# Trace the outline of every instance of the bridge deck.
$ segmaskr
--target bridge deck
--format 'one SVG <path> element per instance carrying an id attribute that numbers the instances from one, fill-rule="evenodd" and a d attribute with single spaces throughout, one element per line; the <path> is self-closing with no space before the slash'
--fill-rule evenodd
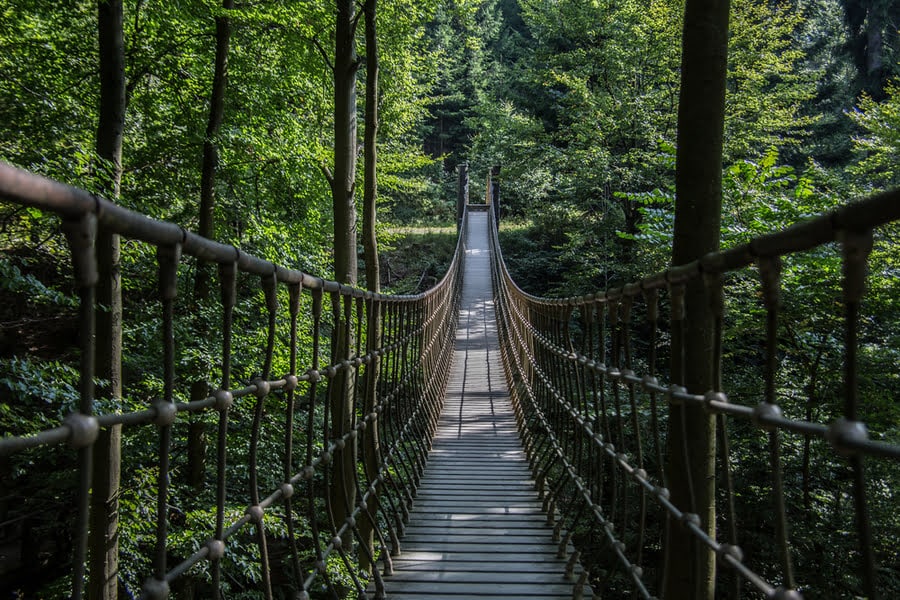
<path id="1" fill-rule="evenodd" d="M 520 443 L 500 361 L 492 297 L 487 230 L 488 213 L 469 213 L 461 311 L 450 383 L 434 444 L 402 543 L 402 554 L 394 559 L 395 574 L 385 579 L 387 599 L 464 600 L 468 598 L 572 598 L 572 582 L 565 574 L 565 559 L 556 558 L 557 548 L 536 494 L 526 458 Z"/>

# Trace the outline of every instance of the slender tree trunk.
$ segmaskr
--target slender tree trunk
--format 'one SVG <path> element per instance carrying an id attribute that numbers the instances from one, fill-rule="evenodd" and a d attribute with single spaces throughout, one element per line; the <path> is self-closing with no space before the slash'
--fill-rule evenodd
<path id="1" fill-rule="evenodd" d="M 376 231 L 377 211 L 377 138 L 379 123 L 378 105 L 379 97 L 379 63 L 376 21 L 377 0 L 366 0 L 364 7 L 366 40 L 366 102 L 364 148 L 364 171 L 363 236 L 367 289 L 376 292 L 380 291 L 380 273 Z"/>
<path id="2" fill-rule="evenodd" d="M 672 260 L 674 264 L 686 263 L 718 249 L 720 232 L 722 159 L 729 9 L 729 0 L 686 0 L 683 41 L 682 80 L 678 119 L 675 228 Z M 715 537 L 715 419 L 700 407 L 672 406 L 669 421 L 667 477 L 673 503 L 687 512 L 697 513 L 704 531 Z M 687 327 L 682 331 L 673 330 L 672 377 L 693 393 L 704 393 L 713 387 L 713 322 L 702 280 L 687 286 L 685 301 Z M 670 600 L 713 599 L 715 584 L 715 555 L 679 523 L 672 520 L 668 524 L 664 589 L 664 596 Z M 676 350 L 682 345 L 686 349 L 682 357 Z"/>
<path id="3" fill-rule="evenodd" d="M 100 166 L 103 194 L 114 200 L 119 197 L 122 172 L 122 151 L 126 105 L 125 86 L 125 63 L 122 0 L 98 0 L 98 21 L 100 100 L 96 145 L 97 154 L 103 162 Z M 103 430 L 94 448 L 89 547 L 90 555 L 90 580 L 88 584 L 88 597 L 94 599 L 113 599 L 117 597 L 118 553 L 118 494 L 121 458 L 121 426 L 117 425 Z M 96 326 L 97 344 L 96 355 L 97 375 L 108 382 L 100 394 L 115 401 L 122 396 L 121 359 L 122 337 L 122 316 L 119 236 L 100 228 L 97 240 L 99 279 L 97 290 L 97 303 Z"/>
<path id="4" fill-rule="evenodd" d="M 364 165 L 363 240 L 367 289 L 376 292 L 380 292 L 380 270 L 376 231 L 377 211 L 377 137 L 379 122 L 378 110 L 379 92 L 379 61 L 376 24 L 377 0 L 366 0 L 364 5 L 366 58 L 366 103 L 364 145 Z M 365 432 L 364 441 L 365 469 L 367 480 L 372 483 L 377 478 L 379 467 L 379 446 L 378 422 L 370 422 Z M 375 409 L 377 389 L 377 378 L 379 358 L 375 357 L 366 367 L 365 390 L 363 414 L 372 414 Z M 367 353 L 375 350 L 381 346 L 380 303 L 371 302 L 367 325 Z M 365 518 L 361 525 L 361 534 L 370 554 L 374 557 L 374 533 L 376 525 Z M 369 514 L 375 517 L 379 509 L 377 494 L 368 503 Z M 368 568 L 366 552 L 360 554 L 362 568 Z"/>
<path id="5" fill-rule="evenodd" d="M 214 237 L 215 180 L 219 155 L 216 139 L 224 117 L 224 104 L 227 85 L 227 65 L 231 30 L 229 17 L 224 15 L 216 17 L 216 47 L 214 73 L 207 126 L 205 135 L 202 160 L 199 220 L 198 234 L 209 239 Z M 195 285 L 195 297 L 198 302 L 208 299 L 210 292 L 210 273 L 204 264 L 198 267 Z M 233 10 L 234 0 L 223 0 L 222 7 L 226 10 Z"/>
<path id="6" fill-rule="evenodd" d="M 355 32 L 357 20 L 355 0 L 337 0 L 334 71 L 335 109 L 334 172 L 330 180 L 333 198 L 334 230 L 334 268 L 337 281 L 350 285 L 357 285 L 357 218 L 355 200 L 356 152 L 357 147 L 356 78 L 359 65 L 355 45 Z M 356 441 L 352 438 L 344 449 L 336 452 L 334 463 L 334 484 L 331 491 L 331 504 L 336 526 L 340 528 L 355 504 L 356 484 Z M 354 417 L 353 407 L 354 381 L 346 370 L 342 370 L 330 381 L 329 396 L 332 418 L 332 438 L 338 438 L 353 427 Z M 350 332 L 345 330 L 346 324 L 342 318 L 335 326 L 333 342 L 333 358 L 338 361 L 349 357 L 353 347 Z M 335 313 L 339 311 L 340 296 L 335 295 L 332 300 Z M 349 531 L 343 540 L 347 548 L 353 542 Z"/>
<path id="7" fill-rule="evenodd" d="M 214 217 L 216 176 L 219 156 L 216 138 L 224 118 L 228 72 L 227 67 L 231 33 L 230 18 L 226 15 L 216 16 L 216 46 L 214 72 L 207 125 L 204 141 L 202 161 L 198 234 L 211 240 L 215 237 Z M 204 483 L 206 446 L 205 439 L 205 422 L 199 418 L 191 422 L 188 434 L 188 483 L 199 490 Z M 198 260 L 195 281 L 194 298 L 196 305 L 200 306 L 209 300 L 212 265 Z M 197 381 L 193 386 L 192 393 L 206 393 L 206 381 Z M 206 325 L 198 318 L 196 335 L 202 336 L 206 334 Z M 234 0 L 222 0 L 222 8 L 228 11 L 234 8 Z"/>

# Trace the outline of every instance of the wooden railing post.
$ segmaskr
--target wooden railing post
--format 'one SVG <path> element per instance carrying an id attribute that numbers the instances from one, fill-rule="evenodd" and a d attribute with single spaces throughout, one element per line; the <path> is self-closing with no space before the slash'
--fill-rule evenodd
<path id="1" fill-rule="evenodd" d="M 457 217 L 457 231 L 459 231 L 462 225 L 462 220 L 465 208 L 468 203 L 469 195 L 468 168 L 468 163 L 463 163 L 457 166 L 458 176 L 458 185 L 457 208 L 456 219 Z"/>
<path id="2" fill-rule="evenodd" d="M 490 185 L 491 209 L 495 220 L 499 225 L 500 213 L 500 185 L 499 180 L 500 170 L 500 166 L 494 165 L 491 170 Z"/>

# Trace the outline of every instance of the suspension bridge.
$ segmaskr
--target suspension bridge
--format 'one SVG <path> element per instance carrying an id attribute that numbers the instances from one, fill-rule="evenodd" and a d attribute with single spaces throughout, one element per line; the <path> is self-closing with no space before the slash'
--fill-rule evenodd
<path id="1" fill-rule="evenodd" d="M 787 438 L 824 442 L 847 472 L 855 522 L 846 526 L 857 550 L 845 568 L 867 598 L 879 597 L 878 523 L 870 519 L 867 461 L 900 462 L 900 446 L 869 436 L 857 392 L 859 315 L 873 231 L 900 218 L 900 192 L 880 194 L 778 232 L 620 287 L 574 298 L 548 299 L 527 295 L 516 286 L 504 264 L 497 234 L 498 211 L 460 204 L 460 236 L 454 260 L 442 281 L 422 295 L 390 296 L 355 289 L 276 264 L 116 205 L 85 192 L 0 163 L 0 199 L 58 214 L 69 246 L 79 303 L 80 403 L 67 417 L 38 433 L 3 432 L 0 459 L 47 451 L 65 469 L 75 464 L 71 493 L 73 544 L 53 546 L 52 563 L 65 576 L 71 598 L 102 597 L 94 590 L 116 586 L 117 522 L 93 499 L 103 432 L 117 428 L 155 440 L 154 507 L 142 511 L 154 531 L 147 552 L 142 597 L 230 597 L 241 577 L 264 598 L 516 598 L 659 597 L 661 578 L 682 576 L 689 586 L 705 585 L 690 573 L 664 573 L 686 556 L 689 568 L 711 556 L 726 597 L 802 598 L 803 581 L 796 581 L 791 564 L 800 550 L 791 538 L 780 449 Z M 775 393 L 781 259 L 837 242 L 843 255 L 844 413 L 825 424 L 784 415 Z M 104 285 L 97 267 L 97 231 L 112 233 L 156 249 L 163 394 L 145 407 L 98 410 L 95 388 L 97 288 Z M 753 405 L 735 401 L 719 386 L 728 273 L 755 272 L 765 334 L 765 400 Z M 178 291 L 187 270 L 208 264 L 218 269 L 222 377 L 181 395 L 175 344 L 185 344 Z M 745 551 L 747 538 L 759 546 L 759 532 L 740 529 L 728 431 L 735 425 L 761 430 L 769 443 L 768 486 L 773 527 L 761 544 L 772 550 L 765 560 Z M 209 527 L 186 529 L 168 500 L 184 466 L 174 451 L 201 417 L 215 424 L 212 456 L 193 486 L 215 490 Z M 704 282 L 703 302 L 715 321 L 713 390 L 687 390 L 673 365 L 685 356 L 687 285 Z M 716 472 L 701 482 L 676 466 L 698 460 L 687 441 L 673 448 L 665 428 L 683 427 L 689 412 L 707 415 L 719 439 Z M 267 342 L 257 352 L 258 378 L 239 382 L 232 376 L 236 305 L 243 302 L 264 317 Z M 5 489 L 18 508 L 3 507 L 2 540 L 6 563 L 23 565 L 36 557 L 24 525 L 29 499 Z M 288 373 L 272 373 L 273 357 L 279 348 L 291 356 Z M 713 486 L 713 512 L 699 500 Z M 687 543 L 675 547 L 672 528 L 686 534 Z M 229 427 L 242 429 L 244 437 L 228 438 Z M 672 489 L 686 488 L 686 500 Z"/>

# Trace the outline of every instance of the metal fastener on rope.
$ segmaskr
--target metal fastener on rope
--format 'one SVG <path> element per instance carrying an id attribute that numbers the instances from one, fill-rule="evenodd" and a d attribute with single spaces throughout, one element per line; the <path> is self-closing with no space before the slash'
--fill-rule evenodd
<path id="1" fill-rule="evenodd" d="M 210 561 L 219 560 L 224 556 L 225 552 L 225 545 L 224 541 L 220 540 L 212 540 L 207 543 L 208 553 L 207 557 Z"/>
<path id="2" fill-rule="evenodd" d="M 848 442 L 861 443 L 867 442 L 869 438 L 866 425 L 862 422 L 858 421 L 852 421 L 842 417 L 831 424 L 827 430 L 825 436 L 827 440 L 836 452 L 845 455 L 852 455 L 858 452 L 857 448 L 848 447 Z"/>
<path id="3" fill-rule="evenodd" d="M 215 399 L 215 408 L 219 411 L 227 411 L 233 406 L 234 400 L 233 395 L 229 390 L 218 389 L 212 394 Z"/>
<path id="4" fill-rule="evenodd" d="M 146 581 L 142 589 L 142 598 L 149 600 L 164 600 L 168 597 L 170 589 L 167 581 L 151 578 Z"/>
<path id="5" fill-rule="evenodd" d="M 683 386 L 671 383 L 666 394 L 666 397 L 669 402 L 674 405 L 678 405 L 682 403 L 682 399 L 678 398 L 677 395 L 686 394 L 688 390 Z"/>
<path id="6" fill-rule="evenodd" d="M 258 398 L 262 398 L 268 395 L 270 391 L 270 384 L 268 381 L 261 379 L 256 379 L 250 384 L 255 386 L 256 390 L 255 389 L 254 395 Z"/>
<path id="7" fill-rule="evenodd" d="M 709 412 L 717 412 L 717 409 L 712 405 L 714 402 L 722 404 L 728 404 L 728 399 L 726 393 L 709 390 L 704 396 L 704 405 L 708 413 Z"/>
<path id="8" fill-rule="evenodd" d="M 782 418 L 783 414 L 781 408 L 776 404 L 762 402 L 753 408 L 752 419 L 753 424 L 763 429 L 771 431 L 777 427 L 775 424 L 766 422 L 768 420 L 777 420 Z"/>
<path id="9" fill-rule="evenodd" d="M 283 497 L 283 498 L 288 499 L 292 497 L 294 493 L 294 487 L 290 483 L 286 482 L 281 485 L 280 489 Z"/>
<path id="10" fill-rule="evenodd" d="M 721 544 L 716 552 L 720 559 L 720 560 L 724 560 L 725 557 L 729 556 L 737 562 L 742 562 L 744 558 L 743 550 L 738 546 L 730 544 Z"/>
<path id="11" fill-rule="evenodd" d="M 153 423 L 160 427 L 170 426 L 175 422 L 177 415 L 177 408 L 175 404 L 171 402 L 163 400 L 159 400 L 153 403 L 153 408 L 156 414 L 153 420 Z"/>
<path id="12" fill-rule="evenodd" d="M 250 517 L 251 521 L 258 524 L 262 522 L 264 514 L 263 508 L 258 505 L 252 505 L 247 508 L 245 512 Z"/>
<path id="13" fill-rule="evenodd" d="M 680 520 L 683 526 L 693 525 L 698 528 L 701 526 L 701 520 L 699 515 L 695 513 L 683 513 Z"/>
<path id="14" fill-rule="evenodd" d="M 68 427 L 70 432 L 69 439 L 69 443 L 72 448 L 79 449 L 90 445 L 94 443 L 98 437 L 100 428 L 99 423 L 95 417 L 78 413 L 71 413 L 64 419 L 63 424 Z"/>

